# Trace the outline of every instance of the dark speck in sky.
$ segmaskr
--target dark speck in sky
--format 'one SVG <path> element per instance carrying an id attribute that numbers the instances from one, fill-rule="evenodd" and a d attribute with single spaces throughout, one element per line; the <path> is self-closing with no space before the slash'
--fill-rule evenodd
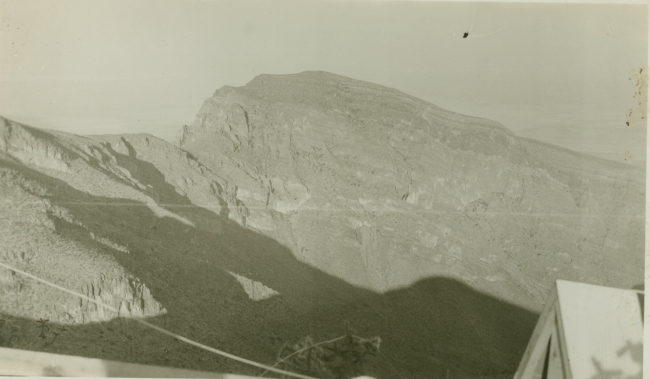
<path id="1" fill-rule="evenodd" d="M 467 38 L 468 36 L 468 32 L 465 32 L 463 36 L 463 38 Z"/>

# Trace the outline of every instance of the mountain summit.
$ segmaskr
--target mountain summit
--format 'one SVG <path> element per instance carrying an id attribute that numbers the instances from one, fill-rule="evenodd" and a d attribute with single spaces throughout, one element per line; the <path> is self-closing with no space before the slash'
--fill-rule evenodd
<path id="1" fill-rule="evenodd" d="M 308 72 L 292 75 L 260 75 L 243 87 L 223 87 L 205 101 L 192 125 L 181 128 L 177 146 L 147 134 L 82 136 L 31 127 L 0 118 L 0 261 L 110 305 L 120 312 L 111 312 L 0 267 L 0 317 L 20 329 L 0 325 L 0 344 L 10 340 L 13 347 L 152 364 L 259 375 L 260 370 L 200 351 L 130 321 L 137 316 L 194 340 L 268 365 L 276 362 L 278 352 L 310 335 L 315 342 L 337 338 L 349 324 L 359 336 L 382 338 L 380 353 L 367 368 L 367 374 L 378 378 L 467 377 L 512 377 L 549 290 L 557 278 L 628 288 L 643 281 L 645 180 L 643 170 L 515 136 L 497 122 L 454 113 L 393 89 L 324 72 Z M 60 333 L 49 340 L 43 329 Z M 19 329 L 18 339 L 4 338 Z"/>
<path id="2" fill-rule="evenodd" d="M 539 142 L 519 138 L 496 122 L 458 114 L 389 88 L 324 72 L 307 72 L 293 75 L 260 75 L 242 88 L 223 87 L 204 103 L 193 124 L 182 131 L 179 145 L 207 166 L 224 174 L 226 179 L 238 187 L 238 197 L 249 210 L 245 225 L 285 243 L 300 260 L 358 286 L 381 292 L 410 285 L 420 279 L 433 276 L 451 276 L 514 303 L 537 311 L 556 277 L 627 287 L 642 281 L 644 173 L 632 167 L 590 157 Z"/>

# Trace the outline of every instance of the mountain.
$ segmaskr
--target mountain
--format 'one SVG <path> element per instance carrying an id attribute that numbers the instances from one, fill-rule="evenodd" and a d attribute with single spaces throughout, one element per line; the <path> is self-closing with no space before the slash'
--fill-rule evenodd
<path id="1" fill-rule="evenodd" d="M 295 75 L 261 75 L 242 88 L 223 87 L 205 101 L 194 123 L 181 131 L 180 146 L 239 188 L 238 196 L 249 211 L 245 224 L 289 246 L 300 260 L 355 285 L 380 292 L 407 286 L 422 278 L 450 275 L 476 288 L 528 308 L 538 311 L 555 277 L 627 287 L 642 281 L 643 245 L 644 173 L 636 168 L 582 155 L 557 147 L 517 137 L 496 122 L 460 115 L 388 88 L 322 72 L 307 72 Z"/>
<path id="2" fill-rule="evenodd" d="M 644 171 L 631 166 L 603 160 L 515 136 L 497 123 L 450 112 L 393 89 L 322 72 L 307 72 L 293 75 L 259 75 L 243 88 L 223 87 L 203 103 L 194 123 L 181 129 L 176 146 L 151 135 L 76 136 L 0 119 L 0 241 L 2 262 L 115 306 L 118 315 L 0 267 L 0 317 L 22 328 L 14 347 L 144 363 L 256 375 L 261 371 L 193 348 L 140 326 L 131 319 L 139 316 L 184 336 L 246 358 L 272 365 L 284 343 L 291 345 L 308 335 L 319 342 L 340 336 L 346 319 L 360 336 L 381 336 L 381 353 L 366 370 L 377 378 L 464 377 L 505 377 L 514 373 L 553 280 L 561 278 L 627 288 L 643 282 Z M 68 327 L 50 340 L 39 337 L 37 319 L 47 319 L 53 328 Z M 9 331 L 0 325 L 0 339 Z"/>

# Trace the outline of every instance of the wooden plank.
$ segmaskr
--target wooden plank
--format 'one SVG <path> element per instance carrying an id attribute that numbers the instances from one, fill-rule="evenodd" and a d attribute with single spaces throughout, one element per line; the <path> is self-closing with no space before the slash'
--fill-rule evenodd
<path id="1" fill-rule="evenodd" d="M 150 377 L 163 378 L 210 378 L 233 379 L 253 379 L 254 377 L 230 374 L 223 374 L 158 366 L 137 364 L 73 356 L 6 348 L 0 348 L 0 376 L 49 376 L 78 377 L 121 377 L 144 378 Z"/>
<path id="2" fill-rule="evenodd" d="M 557 286 L 554 285 L 547 299 L 546 303 L 523 356 L 516 373 L 513 379 L 533 379 L 536 369 L 540 360 L 544 361 L 544 357 L 547 350 L 548 342 L 552 332 L 555 323 L 555 319 L 557 298 Z"/>
<path id="3" fill-rule="evenodd" d="M 547 374 L 546 379 L 566 379 L 564 361 L 560 347 L 560 338 L 558 332 L 558 328 L 557 323 L 553 329 L 553 330 L 549 346 L 548 363 Z"/>
<path id="4" fill-rule="evenodd" d="M 556 327 L 555 331 L 557 336 L 556 340 L 558 341 L 557 348 L 559 349 L 559 353 L 562 360 L 562 368 L 563 374 L 565 379 L 572 379 L 573 377 L 571 368 L 569 360 L 566 337 L 562 315 L 562 310 L 559 301 L 558 302 L 556 316 L 557 320 L 556 323 Z"/>

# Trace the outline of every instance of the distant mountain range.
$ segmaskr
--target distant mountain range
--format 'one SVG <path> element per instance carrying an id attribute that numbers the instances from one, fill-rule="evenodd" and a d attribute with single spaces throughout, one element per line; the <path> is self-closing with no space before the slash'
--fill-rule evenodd
<path id="1" fill-rule="evenodd" d="M 121 317 L 0 268 L 0 316 L 25 327 L 18 347 L 223 372 L 261 374 L 255 369 L 215 357 L 142 329 L 128 318 L 141 317 L 209 345 L 266 363 L 273 363 L 280 348 L 310 334 L 317 341 L 339 336 L 346 318 L 360 335 L 382 337 L 382 352 L 367 372 L 378 377 L 505 377 L 514 373 L 547 294 L 556 278 L 628 288 L 643 282 L 645 172 L 640 168 L 588 156 L 514 135 L 496 122 L 457 114 L 390 88 L 323 72 L 308 72 L 292 75 L 260 75 L 243 87 L 223 87 L 203 103 L 194 123 L 181 129 L 176 145 L 149 135 L 80 136 L 30 127 L 5 119 L 0 120 L 0 257 L 2 261 L 117 307 Z M 41 318 L 71 328 L 45 348 L 28 325 Z"/>

